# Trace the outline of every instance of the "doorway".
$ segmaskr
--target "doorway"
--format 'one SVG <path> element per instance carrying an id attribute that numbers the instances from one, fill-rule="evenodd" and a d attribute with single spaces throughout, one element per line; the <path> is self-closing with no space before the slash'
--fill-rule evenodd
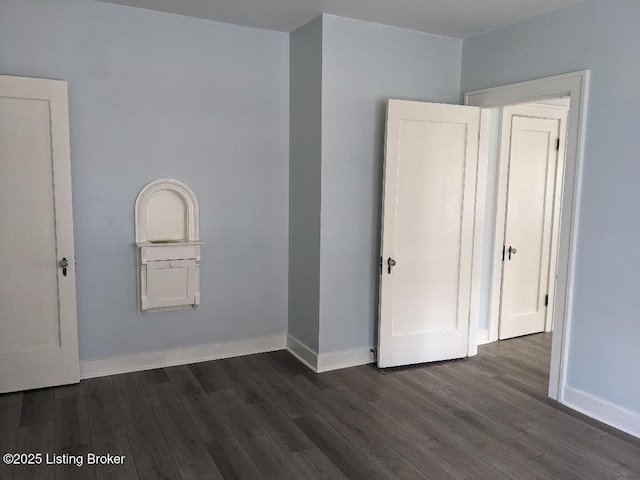
<path id="1" fill-rule="evenodd" d="M 426 356 L 423 346 L 429 346 L 430 339 L 441 332 L 462 332 L 462 321 L 466 329 L 466 350 L 464 344 L 454 352 L 456 356 L 474 356 L 477 352 L 478 340 L 478 324 L 482 297 L 481 286 L 482 254 L 485 243 L 485 225 L 488 161 L 488 109 L 563 97 L 569 98 L 564 171 L 556 178 L 561 187 L 558 201 L 545 202 L 557 208 L 557 267 L 555 295 L 553 301 L 555 333 L 552 344 L 549 377 L 549 397 L 561 401 L 565 382 L 565 368 L 573 279 L 573 265 L 579 184 L 588 70 L 468 93 L 465 97 L 466 106 L 461 106 L 390 100 L 388 106 L 384 185 L 384 199 L 380 270 L 381 275 L 386 271 L 386 281 L 381 281 L 378 351 L 378 366 L 383 367 L 437 360 Z M 400 309 L 391 308 L 396 302 L 395 277 L 400 281 L 400 263 L 412 271 L 411 255 L 396 256 L 397 235 L 404 233 L 409 241 L 401 244 L 430 245 L 415 236 L 416 229 L 407 221 L 408 228 L 397 230 L 398 208 L 397 176 L 400 168 L 408 185 L 438 183 L 438 175 L 426 175 L 419 169 L 413 172 L 411 166 L 422 165 L 420 158 L 429 158 L 434 165 L 447 164 L 439 158 L 449 157 L 457 159 L 454 163 L 461 175 L 445 176 L 439 181 L 451 184 L 446 192 L 454 191 L 456 202 L 417 202 L 424 206 L 436 204 L 443 209 L 453 206 L 444 218 L 465 219 L 472 213 L 473 228 L 456 228 L 459 234 L 439 243 L 449 247 L 429 248 L 425 258 L 441 261 L 442 252 L 454 251 L 452 266 L 458 269 L 464 264 L 464 274 L 446 283 L 455 300 L 442 309 L 456 320 L 444 325 L 401 321 Z M 432 110 L 441 115 L 466 112 L 468 119 L 446 120 L 458 134 L 458 140 L 464 140 L 463 131 L 473 131 L 473 145 L 477 145 L 477 152 L 469 163 L 464 155 L 449 155 L 451 149 L 459 149 L 464 142 L 439 141 L 447 135 L 411 135 L 403 141 L 398 132 L 412 132 L 431 128 L 431 123 L 442 123 L 442 119 L 431 119 Z M 417 311 L 422 314 L 430 312 L 419 301 L 421 289 L 414 288 L 414 294 L 405 299 L 403 306 L 421 307 L 405 318 L 412 319 Z M 471 233 L 471 250 L 460 248 L 461 242 Z M 480 118 L 480 129 L 471 129 L 470 117 Z M 460 250 L 471 257 L 469 262 L 460 262 Z M 421 226 L 427 217 L 428 209 L 418 216 Z M 455 358 L 448 350 L 438 359 Z M 553 268 L 548 264 L 545 272 L 537 277 L 545 277 Z M 413 347 L 407 343 L 408 336 L 415 340 Z M 428 284 L 428 276 L 422 275 L 422 284 Z M 470 287 L 461 289 L 460 278 Z M 391 353 L 391 361 L 384 360 L 385 353 Z M 430 228 L 427 233 L 439 232 L 439 228 Z M 466 194 L 468 185 L 473 188 L 470 195 Z M 410 253 L 417 249 L 404 249 Z M 403 307 L 402 312 L 412 311 Z"/>
<path id="2" fill-rule="evenodd" d="M 557 260 L 557 268 L 555 296 L 552 306 L 554 313 L 554 333 L 552 342 L 549 378 L 549 397 L 562 402 L 566 371 L 566 357 L 571 319 L 571 304 L 573 287 L 575 247 L 578 217 L 578 199 L 580 188 L 580 174 L 584 135 L 587 94 L 589 74 L 587 70 L 471 92 L 465 94 L 465 104 L 477 106 L 485 109 L 539 101 L 554 98 L 565 97 L 569 98 L 569 110 L 567 124 L 565 166 L 562 178 L 562 198 L 558 206 L 559 210 Z M 473 331 L 469 338 L 469 351 L 471 352 L 478 337 L 478 324 L 481 295 L 479 282 L 476 282 L 476 289 L 474 298 L 476 310 L 472 307 L 470 322 Z M 481 257 L 484 241 L 485 231 L 481 228 L 476 230 L 478 240 L 474 246 L 476 259 Z M 478 182 L 477 198 L 485 198 L 486 190 L 486 183 Z M 488 158 L 485 154 L 480 160 L 479 170 L 487 171 Z M 483 214 L 477 218 L 484 218 Z"/>

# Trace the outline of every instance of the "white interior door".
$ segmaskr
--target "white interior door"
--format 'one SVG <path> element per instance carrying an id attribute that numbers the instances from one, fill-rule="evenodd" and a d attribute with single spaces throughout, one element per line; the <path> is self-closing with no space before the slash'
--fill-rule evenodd
<path id="1" fill-rule="evenodd" d="M 62 81 L 0 76 L 0 246 L 0 263 L 2 270 L 0 277 L 0 393 L 77 382 L 79 378 L 72 215 L 67 93 L 67 83 Z M 69 265 L 64 269 L 58 265 L 64 257 Z"/>
<path id="2" fill-rule="evenodd" d="M 544 331 L 549 316 L 549 330 L 551 317 L 547 311 L 552 299 L 557 257 L 553 232 L 554 204 L 559 205 L 560 201 L 554 202 L 556 191 L 560 191 L 559 184 L 559 158 L 563 155 L 567 110 L 560 108 L 524 106 L 514 106 L 503 109 L 502 149 L 508 156 L 508 164 L 503 263 L 500 309 L 499 338 L 504 339 Z"/>
<path id="3" fill-rule="evenodd" d="M 442 360 L 467 356 L 468 347 L 473 237 L 480 109 L 475 107 L 394 100 L 389 100 L 387 115 L 383 217 L 378 366 L 383 367 Z"/>

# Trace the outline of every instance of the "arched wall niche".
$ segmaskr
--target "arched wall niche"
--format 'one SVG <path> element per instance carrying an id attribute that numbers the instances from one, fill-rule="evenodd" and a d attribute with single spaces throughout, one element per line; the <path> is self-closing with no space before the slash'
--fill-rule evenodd
<path id="1" fill-rule="evenodd" d="M 173 179 L 160 179 L 147 184 L 139 193 L 136 199 L 134 211 L 138 273 L 137 277 L 138 305 L 138 312 L 142 313 L 196 308 L 200 302 L 199 276 L 201 247 L 202 243 L 199 239 L 199 208 L 197 200 L 191 189 L 181 182 Z"/>
<path id="2" fill-rule="evenodd" d="M 181 182 L 173 179 L 160 179 L 147 184 L 138 194 L 135 205 L 135 217 L 136 243 L 166 243 L 191 242 L 199 240 L 199 208 L 197 199 L 191 189 Z"/>

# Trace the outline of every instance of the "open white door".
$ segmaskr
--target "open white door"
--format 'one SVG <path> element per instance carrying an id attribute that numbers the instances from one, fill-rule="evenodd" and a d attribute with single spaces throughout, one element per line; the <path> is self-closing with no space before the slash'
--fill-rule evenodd
<path id="1" fill-rule="evenodd" d="M 66 81 L 0 76 L 0 246 L 0 263 L 2 267 L 0 278 L 0 392 L 6 392 L 79 382 L 72 213 L 67 90 Z"/>
<path id="2" fill-rule="evenodd" d="M 468 346 L 473 243 L 480 109 L 476 107 L 393 100 L 388 100 L 382 229 L 379 340 L 377 360 L 379 368 L 465 357 L 468 353 Z"/>

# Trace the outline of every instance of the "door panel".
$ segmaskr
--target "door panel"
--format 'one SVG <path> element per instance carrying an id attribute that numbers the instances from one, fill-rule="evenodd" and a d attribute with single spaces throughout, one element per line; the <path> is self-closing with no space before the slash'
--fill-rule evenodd
<path id="1" fill-rule="evenodd" d="M 378 366 L 385 367 L 467 356 L 472 249 L 478 142 L 479 108 L 473 107 L 390 100 L 388 107 L 385 166 L 382 253 L 383 263 L 381 285 Z M 396 265 L 388 267 L 390 258 Z"/>
<path id="2" fill-rule="evenodd" d="M 3 246 L 0 256 L 3 271 L 0 281 L 0 392 L 35 388 L 78 381 L 78 356 L 76 324 L 75 287 L 70 179 L 67 100 L 66 83 L 58 81 L 0 76 L 0 144 L 2 148 L 0 171 L 0 241 Z M 64 257 L 69 261 L 65 277 L 57 262 Z"/>
<path id="3" fill-rule="evenodd" d="M 502 339 L 544 331 L 547 312 L 545 298 L 549 292 L 549 280 L 551 260 L 552 226 L 555 188 L 559 154 L 557 142 L 561 135 L 561 118 L 541 118 L 523 115 L 527 110 L 520 111 L 505 109 L 505 121 L 510 122 L 508 137 L 510 145 L 504 245 L 506 250 L 503 268 L 499 336 Z M 510 249 L 516 249 L 516 253 L 510 253 Z"/>
<path id="4" fill-rule="evenodd" d="M 0 277 L 0 301 L 3 316 L 16 319 L 23 318 L 22 322 L 8 322 L 4 324 L 0 338 L 0 352 L 9 353 L 59 347 L 59 324 L 57 310 L 57 274 L 52 196 L 51 141 L 48 123 L 49 102 L 42 100 L 23 101 L 25 100 L 4 97 L 0 99 L 0 143 L 3 147 L 2 173 L 0 177 L 0 240 L 2 245 L 11 246 L 11 255 L 3 255 L 2 266 L 3 273 Z M 29 202 L 22 201 L 22 191 L 33 190 Z M 29 296 L 24 296 L 26 292 L 37 292 L 37 301 L 29 301 Z"/>

